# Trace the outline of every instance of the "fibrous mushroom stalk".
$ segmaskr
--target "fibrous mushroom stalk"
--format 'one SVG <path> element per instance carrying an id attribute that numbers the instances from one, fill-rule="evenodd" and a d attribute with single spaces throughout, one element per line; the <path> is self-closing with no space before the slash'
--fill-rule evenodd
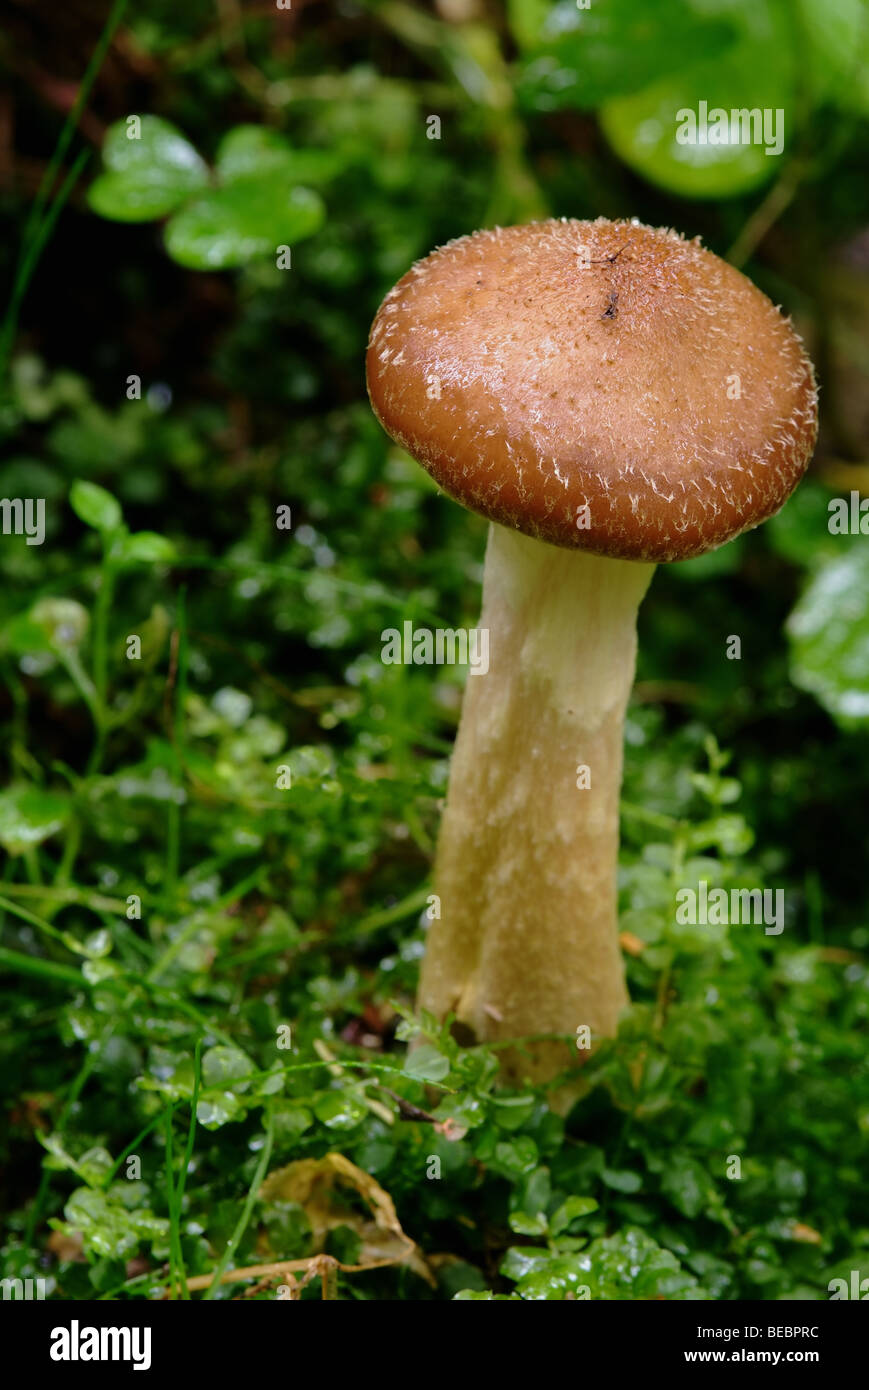
<path id="1" fill-rule="evenodd" d="M 561 549 L 493 524 L 486 553 L 481 624 L 491 634 L 489 671 L 468 681 L 453 758 L 434 874 L 441 916 L 431 923 L 418 1004 L 443 1019 L 449 1012 L 478 1041 L 544 1034 L 571 1035 L 587 1025 L 593 1040 L 614 1035 L 627 995 L 617 929 L 617 867 L 624 714 L 635 670 L 637 610 L 656 568 L 652 564 L 604 558 L 581 550 Z M 589 1052 L 543 1040 L 506 1059 L 506 1073 L 546 1080 Z"/>

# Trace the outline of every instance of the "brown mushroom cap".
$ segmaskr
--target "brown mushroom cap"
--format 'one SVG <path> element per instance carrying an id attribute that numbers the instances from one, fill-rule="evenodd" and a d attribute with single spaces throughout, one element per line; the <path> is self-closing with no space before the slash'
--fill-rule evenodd
<path id="1" fill-rule="evenodd" d="M 602 219 L 592 222 L 554 220 L 481 232 L 453 241 L 415 265 L 386 297 L 372 326 L 366 371 L 372 405 L 387 432 L 455 499 L 492 520 L 552 544 L 649 562 L 684 559 L 714 548 L 777 512 L 797 485 L 811 456 L 817 429 L 817 396 L 812 368 L 790 323 L 746 277 L 698 244 L 666 229 Z"/>

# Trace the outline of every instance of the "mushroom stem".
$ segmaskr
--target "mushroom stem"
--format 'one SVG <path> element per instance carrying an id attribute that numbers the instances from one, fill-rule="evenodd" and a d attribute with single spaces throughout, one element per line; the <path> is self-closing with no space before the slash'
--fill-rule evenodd
<path id="1" fill-rule="evenodd" d="M 489 629 L 490 664 L 487 673 L 468 678 L 436 860 L 435 883 L 441 914 L 431 925 L 420 985 L 419 1005 L 443 1019 L 449 1012 L 478 1041 L 544 1034 L 573 1035 L 586 1024 L 593 1040 L 615 1034 L 619 1013 L 628 1001 L 617 931 L 617 868 L 624 715 L 636 664 L 636 614 L 656 566 L 554 547 L 493 524 L 486 554 L 481 627 Z M 545 1080 L 589 1054 L 558 1042 L 542 1042 L 505 1059 L 506 1073 Z M 588 767 L 588 788 L 582 788 L 582 766 Z"/>

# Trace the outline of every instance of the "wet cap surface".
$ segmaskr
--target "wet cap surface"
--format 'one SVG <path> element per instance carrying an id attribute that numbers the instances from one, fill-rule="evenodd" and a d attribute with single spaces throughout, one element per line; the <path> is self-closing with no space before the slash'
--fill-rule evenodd
<path id="1" fill-rule="evenodd" d="M 749 280 L 698 244 L 669 231 L 601 219 L 595 222 L 549 221 L 483 232 L 451 242 L 414 266 L 386 297 L 372 326 L 366 366 L 371 404 L 387 432 L 456 500 L 496 522 L 551 543 L 630 559 L 664 561 L 697 556 L 761 522 L 782 507 L 807 467 L 817 432 L 817 401 L 811 366 L 790 323 Z"/>

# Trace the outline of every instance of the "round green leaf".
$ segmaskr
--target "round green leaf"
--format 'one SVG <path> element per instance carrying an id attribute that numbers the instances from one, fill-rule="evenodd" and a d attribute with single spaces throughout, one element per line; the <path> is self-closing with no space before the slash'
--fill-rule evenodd
<path id="1" fill-rule="evenodd" d="M 795 684 L 811 693 L 841 723 L 850 726 L 869 720 L 869 547 L 848 547 L 840 558 L 819 568 L 792 612 L 786 628 L 791 645 L 791 675 Z"/>
<path id="2" fill-rule="evenodd" d="M 366 1116 L 366 1108 L 362 1102 L 354 1096 L 346 1093 L 330 1092 L 318 1098 L 312 1109 L 317 1119 L 329 1129 L 348 1130 L 356 1128 Z"/>
<path id="3" fill-rule="evenodd" d="M 217 152 L 216 167 L 221 184 L 225 185 L 255 175 L 268 175 L 282 180 L 286 186 L 315 184 L 325 182 L 339 172 L 344 162 L 340 155 L 331 150 L 315 149 L 297 151 L 292 149 L 284 138 L 275 131 L 257 125 L 241 125 L 233 129 L 224 137 Z"/>
<path id="4" fill-rule="evenodd" d="M 11 855 L 21 854 L 39 845 L 62 828 L 69 814 L 69 801 L 66 797 L 34 787 L 8 788 L 0 794 L 0 845 Z"/>
<path id="5" fill-rule="evenodd" d="M 538 1160 L 538 1149 L 533 1139 L 526 1135 L 521 1135 L 512 1140 L 497 1142 L 494 1155 L 496 1163 L 514 1177 L 524 1176 L 532 1171 Z"/>
<path id="6" fill-rule="evenodd" d="M 202 1057 L 202 1081 L 204 1086 L 210 1088 L 232 1087 L 235 1091 L 244 1092 L 250 1084 L 245 1079 L 254 1069 L 253 1063 L 247 1055 L 239 1049 L 224 1045 L 220 1045 L 209 1049 Z"/>
<path id="7" fill-rule="evenodd" d="M 475 1096 L 466 1094 L 457 1097 L 453 1096 L 446 1096 L 438 1106 L 434 1117 L 441 1122 L 448 1119 L 452 1120 L 455 1125 L 468 1129 L 477 1128 L 486 1122 L 486 1111 L 480 1099 Z"/>
<path id="8" fill-rule="evenodd" d="M 197 1122 L 207 1129 L 214 1130 L 243 1116 L 245 1107 L 232 1092 L 210 1092 L 200 1098 L 197 1104 Z"/>
<path id="9" fill-rule="evenodd" d="M 288 188 L 283 177 L 257 175 L 238 179 L 191 203 L 170 219 L 165 232 L 166 248 L 174 260 L 191 269 L 218 270 L 242 266 L 254 260 L 274 256 L 279 246 L 293 243 L 315 233 L 325 220 L 325 210 L 319 195 L 302 187 Z"/>
<path id="10" fill-rule="evenodd" d="M 732 10 L 733 19 L 744 26 L 738 40 L 715 59 L 704 59 L 667 76 L 634 94 L 612 99 L 601 106 L 600 119 L 605 135 L 619 156 L 647 180 L 679 195 L 696 198 L 737 196 L 765 184 L 780 171 L 783 153 L 793 134 L 795 77 L 792 29 L 786 14 L 761 0 L 751 6 L 751 23 L 741 10 Z M 702 139 L 701 102 L 706 104 L 706 137 L 720 133 L 712 112 L 760 113 L 760 130 L 745 116 L 729 125 L 727 144 Z M 696 141 L 683 143 L 676 136 L 688 129 L 688 111 L 697 117 Z"/>
<path id="11" fill-rule="evenodd" d="M 520 1129 L 529 1119 L 536 1103 L 536 1098 L 533 1094 L 506 1097 L 496 1096 L 492 1098 L 492 1116 L 496 1124 L 502 1129 L 510 1131 Z"/>
<path id="12" fill-rule="evenodd" d="M 425 1044 L 415 1049 L 410 1055 L 405 1065 L 405 1070 L 415 1077 L 423 1080 L 440 1081 L 449 1074 L 450 1066 L 448 1058 L 435 1047 L 429 1044 Z"/>
<path id="13" fill-rule="evenodd" d="M 207 166 L 193 147 L 174 126 L 158 117 L 147 115 L 141 117 L 139 131 L 125 119 L 110 127 L 103 148 L 104 173 L 95 180 L 87 193 L 91 208 L 100 215 L 113 220 L 131 222 L 146 221 L 165 216 L 191 195 L 208 186 L 209 178 Z"/>
<path id="14" fill-rule="evenodd" d="M 545 1268 L 550 1262 L 552 1257 L 547 1251 L 532 1247 L 509 1247 L 499 1267 L 499 1272 L 506 1277 L 516 1281 L 524 1278 Z"/>
<path id="15" fill-rule="evenodd" d="M 285 138 L 275 131 L 258 125 L 244 124 L 231 129 L 221 140 L 216 157 L 216 168 L 222 183 L 228 183 L 236 179 L 269 171 L 282 162 L 289 152 L 289 146 Z"/>
<path id="16" fill-rule="evenodd" d="M 550 1223 L 552 1234 L 557 1235 L 567 1230 L 573 1221 L 582 1218 L 598 1209 L 598 1204 L 595 1199 L 581 1196 L 570 1196 L 560 1205 L 553 1215 Z"/>

